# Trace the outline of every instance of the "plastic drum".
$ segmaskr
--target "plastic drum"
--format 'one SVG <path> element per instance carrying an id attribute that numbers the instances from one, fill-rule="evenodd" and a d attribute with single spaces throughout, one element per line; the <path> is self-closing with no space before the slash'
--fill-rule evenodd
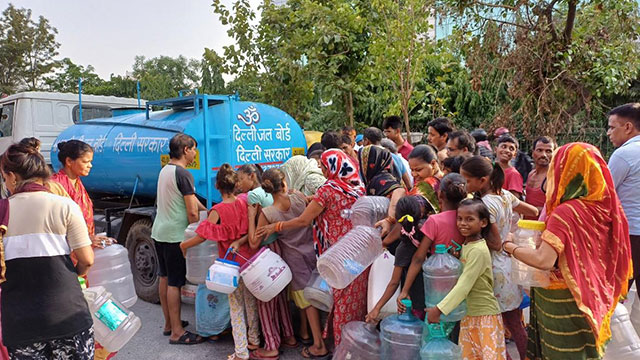
<path id="1" fill-rule="evenodd" d="M 247 288 L 257 299 L 263 302 L 267 302 L 273 299 L 277 295 L 289 284 L 292 279 L 292 274 L 290 268 L 279 255 L 264 246 L 260 251 L 253 256 L 240 268 L 240 273 Z"/>
<path id="2" fill-rule="evenodd" d="M 226 294 L 230 294 L 237 289 L 239 277 L 239 269 L 240 267 L 238 263 L 230 260 L 227 260 L 225 255 L 225 259 L 216 259 L 207 272 L 207 277 L 205 282 L 206 286 L 209 290 L 215 291 Z"/>

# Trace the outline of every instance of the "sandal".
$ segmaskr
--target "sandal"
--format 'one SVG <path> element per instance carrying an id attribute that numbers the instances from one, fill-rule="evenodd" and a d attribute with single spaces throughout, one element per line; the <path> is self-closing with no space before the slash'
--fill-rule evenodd
<path id="1" fill-rule="evenodd" d="M 284 342 L 281 343 L 281 346 L 284 346 L 286 348 L 294 349 L 298 347 L 299 346 L 299 342 L 298 344 L 297 340 L 295 344 L 288 344 Z"/>
<path id="2" fill-rule="evenodd" d="M 172 344 L 187 345 L 191 345 L 198 344 L 203 342 L 203 338 L 198 335 L 195 334 L 188 331 L 184 331 L 186 332 L 177 340 L 170 340 L 169 343 Z"/>
<path id="3" fill-rule="evenodd" d="M 250 351 L 254 351 L 259 349 L 260 347 L 259 343 L 258 345 L 248 343 L 250 344 L 247 345 L 247 349 Z"/>
<path id="4" fill-rule="evenodd" d="M 306 346 L 309 346 L 313 344 L 313 340 L 310 336 L 309 338 L 296 337 L 297 340 L 302 344 Z"/>
<path id="5" fill-rule="evenodd" d="M 305 346 L 302 351 L 301 354 L 304 358 L 311 359 L 326 360 L 330 359 L 331 355 L 329 351 L 325 354 L 321 355 L 315 355 L 310 353 L 309 347 Z"/>
<path id="6" fill-rule="evenodd" d="M 255 350 L 250 352 L 250 359 L 257 360 L 279 360 L 279 354 L 272 356 L 268 356 L 260 354 L 259 350 Z"/>
<path id="7" fill-rule="evenodd" d="M 171 330 L 167 330 L 162 332 L 163 336 L 170 336 L 171 334 Z M 182 320 L 182 327 L 184 328 L 188 326 L 189 324 L 189 322 L 185 320 Z"/>

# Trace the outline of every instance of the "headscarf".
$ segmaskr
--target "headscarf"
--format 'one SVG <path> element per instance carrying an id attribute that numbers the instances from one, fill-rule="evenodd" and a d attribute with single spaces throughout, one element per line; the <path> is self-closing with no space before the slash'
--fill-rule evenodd
<path id="1" fill-rule="evenodd" d="M 296 155 L 285 162 L 280 169 L 283 171 L 287 183 L 290 188 L 296 190 L 303 192 L 307 196 L 313 195 L 320 186 L 325 183 L 326 180 L 315 159 L 308 159 L 304 156 L 300 155 Z"/>
<path id="2" fill-rule="evenodd" d="M 95 228 L 93 216 L 93 204 L 82 182 L 79 177 L 76 180 L 75 187 L 62 168 L 59 172 L 51 176 L 51 180 L 59 183 L 66 191 L 73 201 L 77 203 L 82 211 L 84 219 L 88 228 L 90 236 L 95 234 Z"/>
<path id="3" fill-rule="evenodd" d="M 543 240 L 550 244 L 559 253 L 558 264 L 561 273 L 579 308 L 584 314 L 594 333 L 598 350 L 602 353 L 605 344 L 611 336 L 610 319 L 618 301 L 628 293 L 628 281 L 633 273 L 631 257 L 628 224 L 615 189 L 611 174 L 597 147 L 583 143 L 570 143 L 558 149 L 551 162 L 548 174 L 546 206 L 548 216 L 546 220 L 546 229 L 542 236 Z"/>
<path id="4" fill-rule="evenodd" d="M 327 180 L 325 184 L 356 198 L 364 195 L 364 190 L 355 166 L 346 154 L 342 151 L 338 149 L 329 149 L 322 154 L 321 158 L 321 162 L 327 170 Z"/>
<path id="5" fill-rule="evenodd" d="M 389 196 L 394 190 L 402 187 L 398 179 L 392 175 L 393 167 L 393 162 L 391 154 L 389 151 L 381 147 L 373 145 L 368 145 L 360 150 L 358 158 L 360 165 L 360 173 L 366 184 L 366 191 L 367 195 L 378 196 Z"/>

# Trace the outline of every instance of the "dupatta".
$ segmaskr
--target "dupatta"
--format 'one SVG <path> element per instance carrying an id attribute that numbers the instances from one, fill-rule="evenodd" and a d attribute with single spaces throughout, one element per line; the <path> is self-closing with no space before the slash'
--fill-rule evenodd
<path id="1" fill-rule="evenodd" d="M 78 204 L 82 212 L 89 231 L 89 235 L 95 235 L 95 228 L 93 216 L 93 204 L 80 178 L 77 178 L 75 187 L 63 169 L 60 169 L 60 171 L 51 176 L 51 180 L 60 184 L 66 191 L 73 201 Z"/>

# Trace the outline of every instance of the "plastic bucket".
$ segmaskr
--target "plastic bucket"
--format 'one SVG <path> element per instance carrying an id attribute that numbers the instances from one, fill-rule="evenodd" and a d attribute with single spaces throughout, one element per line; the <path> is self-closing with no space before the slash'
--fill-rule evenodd
<path id="1" fill-rule="evenodd" d="M 247 288 L 257 299 L 263 302 L 267 302 L 271 300 L 276 296 L 289 284 L 292 279 L 292 274 L 290 268 L 279 255 L 264 246 L 260 251 L 253 256 L 240 268 L 240 273 Z"/>
<path id="2" fill-rule="evenodd" d="M 212 265 L 209 268 L 205 282 L 206 286 L 209 290 L 215 291 L 226 294 L 232 293 L 238 286 L 240 264 L 234 261 L 226 259 L 231 249 L 229 249 L 225 255 L 224 259 L 216 259 Z"/>

